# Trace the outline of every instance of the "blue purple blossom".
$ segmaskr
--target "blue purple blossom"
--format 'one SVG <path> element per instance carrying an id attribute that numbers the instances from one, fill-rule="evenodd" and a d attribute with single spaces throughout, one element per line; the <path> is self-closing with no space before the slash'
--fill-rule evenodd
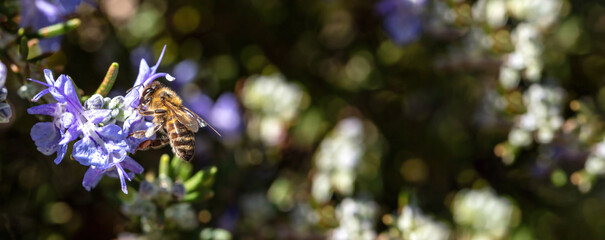
<path id="1" fill-rule="evenodd" d="M 239 107 L 239 103 L 236 97 L 233 93 L 224 93 L 214 102 L 207 96 L 199 91 L 196 91 L 189 96 L 185 97 L 185 104 L 193 111 L 205 119 L 226 139 L 237 138 L 241 132 L 243 127 L 242 120 L 241 111 Z"/>
<path id="2" fill-rule="evenodd" d="M 395 43 L 403 45 L 411 43 L 419 37 L 422 29 L 422 16 L 421 16 L 426 4 L 426 0 L 383 0 L 376 5 L 376 12 L 383 16 L 383 25 L 385 29 Z"/>
<path id="3" fill-rule="evenodd" d="M 217 129 L 227 138 L 234 136 L 240 133 L 242 129 L 242 121 L 241 112 L 239 108 L 239 104 L 236 97 L 233 93 L 224 93 L 219 97 L 210 111 L 209 117 L 209 121 L 213 123 L 215 128 Z"/>
<path id="4" fill-rule="evenodd" d="M 161 77 L 165 77 L 171 81 L 175 79 L 167 73 L 156 73 L 158 67 L 163 57 L 166 47 L 164 47 L 156 64 L 151 68 L 144 59 L 141 59 L 139 66 L 139 73 L 131 91 L 127 94 L 124 100 L 125 105 L 124 106 L 132 110 L 139 105 L 139 99 L 145 86 L 149 85 L 154 80 Z"/>
<path id="5" fill-rule="evenodd" d="M 197 62 L 193 60 L 190 59 L 179 62 L 173 69 L 174 76 L 177 80 L 173 83 L 179 88 L 183 85 L 191 82 L 195 79 L 199 72 L 199 68 Z"/>
<path id="6" fill-rule="evenodd" d="M 82 183 L 83 187 L 89 190 L 97 185 L 101 178 L 105 175 L 120 179 L 122 192 L 127 193 L 126 180 L 131 180 L 135 175 L 143 172 L 143 167 L 130 157 L 127 153 L 133 153 L 141 142 L 148 139 L 128 137 L 132 132 L 150 128 L 154 124 L 147 120 L 136 110 L 141 92 L 144 87 L 159 77 L 173 78 L 165 73 L 156 73 L 164 51 L 156 64 L 150 68 L 145 60 L 141 60 L 139 74 L 132 90 L 124 97 L 104 98 L 99 95 L 93 95 L 82 106 L 71 79 L 65 75 L 61 75 L 55 80 L 50 70 L 44 70 L 46 82 L 29 79 L 46 87 L 31 100 L 36 102 L 43 96 L 50 93 L 57 102 L 36 106 L 28 109 L 28 114 L 39 114 L 51 116 L 53 121 L 37 123 L 32 127 L 31 136 L 40 152 L 46 155 L 57 153 L 54 163 L 59 164 L 65 156 L 69 143 L 78 139 L 73 145 L 72 157 L 82 165 L 89 166 Z"/>
<path id="7" fill-rule="evenodd" d="M 66 75 L 61 75 L 55 82 L 51 70 L 45 70 L 44 73 L 46 79 L 46 83 L 31 79 L 30 80 L 38 83 L 47 87 L 35 96 L 32 101 L 36 102 L 43 96 L 49 93 L 56 99 L 57 103 L 44 104 L 27 109 L 29 114 L 38 114 L 47 115 L 53 117 L 53 121 L 45 123 L 38 123 L 31 129 L 31 135 L 39 151 L 46 155 L 58 153 L 54 163 L 59 164 L 64 157 L 67 150 L 67 145 L 81 134 L 86 120 L 84 114 L 84 110 L 81 105 L 72 82 Z"/>
<path id="8" fill-rule="evenodd" d="M 21 0 L 21 20 L 20 27 L 30 27 L 35 30 L 58 23 L 64 20 L 64 17 L 74 12 L 79 4 L 81 3 L 81 0 Z M 39 44 L 43 52 L 56 52 L 60 47 L 61 36 L 57 36 L 49 38 L 40 39 Z"/>
<path id="9" fill-rule="evenodd" d="M 9 104 L 5 102 L 8 94 L 7 89 L 5 85 L 7 74 L 7 70 L 5 66 L 1 61 L 0 63 L 0 123 L 5 123 L 9 121 L 11 116 L 12 116 L 12 112 Z"/>

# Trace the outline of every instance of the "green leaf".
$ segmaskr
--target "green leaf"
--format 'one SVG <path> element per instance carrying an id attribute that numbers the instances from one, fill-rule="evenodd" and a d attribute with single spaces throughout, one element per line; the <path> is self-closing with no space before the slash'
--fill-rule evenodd
<path id="1" fill-rule="evenodd" d="M 182 181 L 184 181 L 190 177 L 192 173 L 193 169 L 192 165 L 189 163 L 185 164 L 182 164 L 179 169 L 176 173 L 175 175 L 175 179 L 179 179 Z"/>
<path id="2" fill-rule="evenodd" d="M 107 95 L 113 86 L 116 80 L 118 74 L 119 68 L 119 64 L 115 62 L 113 62 L 110 66 L 101 84 L 97 89 L 95 93 L 95 94 L 99 94 L 103 96 L 107 96 Z"/>
<path id="3" fill-rule="evenodd" d="M 186 201 L 191 202 L 203 199 L 209 199 L 213 197 L 214 195 L 214 191 L 210 189 L 202 189 L 204 190 L 194 191 L 196 192 L 187 193 L 183 199 L 183 201 Z"/>
<path id="4" fill-rule="evenodd" d="M 202 187 L 208 187 L 213 184 L 214 176 L 217 171 L 217 167 L 212 167 L 210 168 L 211 169 L 198 171 L 195 175 L 186 181 L 184 183 L 185 189 L 186 187 L 187 192 L 191 192 Z"/>
<path id="5" fill-rule="evenodd" d="M 201 192 L 197 191 L 195 192 L 187 193 L 183 199 L 183 201 L 193 201 L 197 200 L 201 196 Z"/>
<path id="6" fill-rule="evenodd" d="M 169 173 L 170 169 L 169 168 L 169 164 L 170 158 L 168 154 L 163 154 L 160 159 L 159 168 L 159 174 L 160 178 L 162 176 L 168 177 L 170 176 Z"/>
<path id="7" fill-rule="evenodd" d="M 23 60 L 27 60 L 28 54 L 29 54 L 28 39 L 26 36 L 22 36 L 20 41 L 19 50 L 20 55 Z"/>
<path id="8" fill-rule="evenodd" d="M 171 172 L 173 175 L 173 177 L 175 177 L 179 170 L 182 165 L 183 165 L 184 161 L 181 159 L 176 155 L 174 155 L 170 163 L 171 171 Z"/>
<path id="9" fill-rule="evenodd" d="M 65 22 L 52 25 L 42 28 L 37 31 L 37 37 L 40 38 L 48 38 L 56 36 L 63 35 L 69 31 L 70 31 L 76 28 L 81 24 L 81 20 L 76 18 L 75 19 L 71 19 Z"/>
<path id="10" fill-rule="evenodd" d="M 204 178 L 204 175 L 207 173 L 203 171 L 198 171 L 196 174 L 186 181 L 184 182 L 185 190 L 186 188 L 187 192 L 191 192 L 195 190 L 199 187 L 200 187 Z"/>

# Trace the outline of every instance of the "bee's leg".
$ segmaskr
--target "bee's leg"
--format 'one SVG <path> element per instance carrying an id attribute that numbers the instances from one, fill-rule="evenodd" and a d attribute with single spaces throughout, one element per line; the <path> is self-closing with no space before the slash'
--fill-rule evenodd
<path id="1" fill-rule="evenodd" d="M 135 151 L 142 150 L 147 150 L 152 148 L 155 149 L 160 148 L 168 144 L 169 142 L 169 137 L 163 134 L 158 134 L 158 138 L 157 138 L 153 140 L 147 140 L 142 142 L 135 150 Z"/>
<path id="2" fill-rule="evenodd" d="M 142 115 L 149 116 L 153 116 L 162 115 L 166 113 L 167 111 L 163 109 L 158 109 L 154 111 L 145 111 L 139 110 L 139 113 Z"/>
<path id="3" fill-rule="evenodd" d="M 136 131 L 130 134 L 128 137 L 143 138 L 148 138 L 161 129 L 162 125 L 161 124 L 157 124 L 145 130 L 142 130 Z"/>
<path id="4" fill-rule="evenodd" d="M 134 132 L 129 135 L 128 134 L 128 138 L 130 137 L 139 138 L 143 138 L 145 136 L 146 130 L 139 130 Z"/>
<path id="5" fill-rule="evenodd" d="M 143 135 L 147 138 L 149 138 L 154 134 L 161 129 L 162 125 L 158 124 L 157 124 L 154 126 L 149 128 L 145 131 L 145 135 Z"/>

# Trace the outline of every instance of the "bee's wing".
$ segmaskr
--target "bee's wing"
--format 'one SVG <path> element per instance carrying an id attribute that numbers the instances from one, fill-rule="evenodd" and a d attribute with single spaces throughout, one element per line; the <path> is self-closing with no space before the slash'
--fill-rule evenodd
<path id="1" fill-rule="evenodd" d="M 195 119 L 196 119 L 199 126 L 200 127 L 205 127 L 207 126 L 213 130 L 217 135 L 221 136 L 221 134 L 209 124 L 202 118 L 186 107 L 185 106 L 181 106 L 180 108 L 190 116 Z"/>
<path id="2" fill-rule="evenodd" d="M 194 132 L 197 132 L 199 128 L 199 124 L 196 119 L 195 115 L 192 115 L 188 112 L 179 107 L 176 106 L 169 102 L 166 105 L 173 114 L 173 115 L 176 119 L 178 121 L 182 124 L 188 129 Z"/>
<path id="3" fill-rule="evenodd" d="M 198 131 L 200 127 L 204 127 L 209 126 L 217 135 L 222 136 L 218 132 L 203 119 L 189 109 L 184 106 L 176 106 L 169 102 L 168 106 L 174 114 L 178 121 L 190 130 L 194 132 Z"/>

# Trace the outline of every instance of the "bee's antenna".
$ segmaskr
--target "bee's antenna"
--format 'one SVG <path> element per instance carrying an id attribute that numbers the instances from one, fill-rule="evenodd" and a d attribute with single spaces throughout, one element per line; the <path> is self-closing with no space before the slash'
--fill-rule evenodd
<path id="1" fill-rule="evenodd" d="M 126 93 L 127 94 L 135 88 L 137 88 L 143 85 L 144 84 L 138 84 L 140 85 L 136 85 L 127 90 Z"/>

